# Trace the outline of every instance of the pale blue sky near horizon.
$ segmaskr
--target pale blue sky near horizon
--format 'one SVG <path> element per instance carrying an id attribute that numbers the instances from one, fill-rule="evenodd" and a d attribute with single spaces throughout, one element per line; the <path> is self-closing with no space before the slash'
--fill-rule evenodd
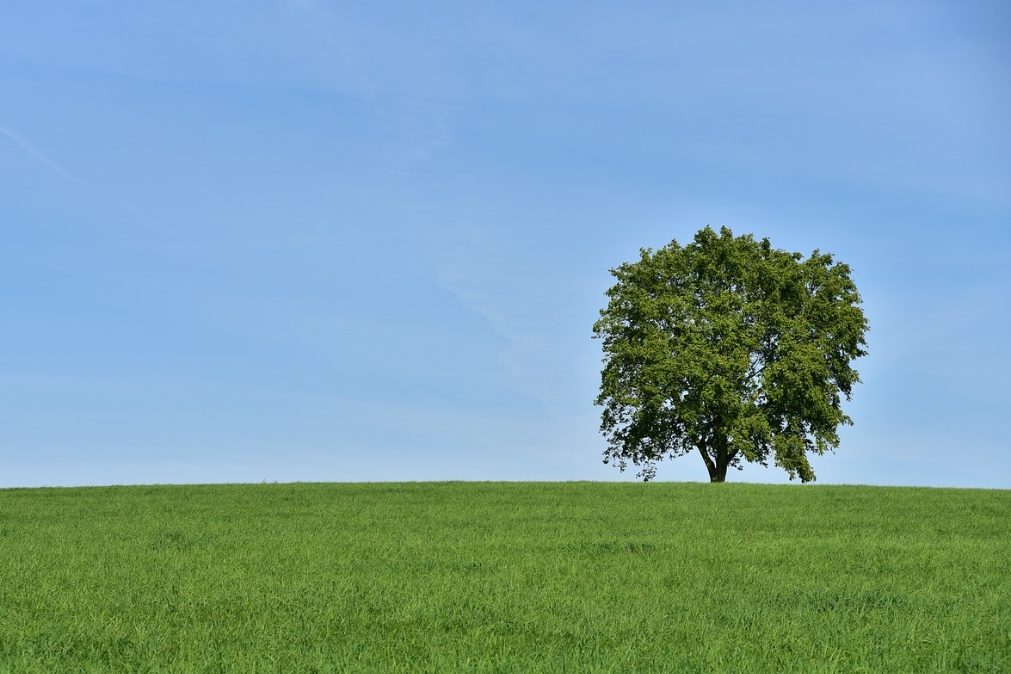
<path id="1" fill-rule="evenodd" d="M 614 265 L 708 225 L 769 237 L 777 248 L 831 251 L 852 267 L 870 321 L 869 346 L 838 451 L 815 460 L 818 482 L 1011 488 L 1011 441 L 1005 429 L 1011 370 L 1011 5 L 1000 2 L 711 3 L 614 2 L 62 2 L 13 0 L 0 5 L 0 485 L 422 480 L 634 480 L 602 462 L 597 391 L 601 348 L 590 336 Z M 705 480 L 707 472 L 697 456 L 662 464 L 658 480 Z M 748 467 L 731 481 L 786 482 L 781 468 Z"/>

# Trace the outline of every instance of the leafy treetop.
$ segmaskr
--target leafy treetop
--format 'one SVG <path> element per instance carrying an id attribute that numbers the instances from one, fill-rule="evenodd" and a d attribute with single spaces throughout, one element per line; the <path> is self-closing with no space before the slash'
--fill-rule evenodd
<path id="1" fill-rule="evenodd" d="M 865 353 L 867 324 L 849 267 L 816 250 L 809 257 L 773 248 L 768 239 L 756 240 L 750 235 L 736 237 L 726 226 L 718 233 L 706 226 L 685 247 L 674 241 L 659 250 L 642 249 L 640 259 L 611 270 L 617 281 L 608 291 L 609 302 L 592 329 L 603 343 L 604 365 L 597 404 L 603 406 L 601 431 L 609 441 L 603 458 L 624 470 L 629 462 L 641 468 L 638 476 L 648 480 L 655 476 L 657 461 L 698 451 L 713 482 L 724 482 L 728 467 L 741 468 L 743 460 L 767 466 L 770 460 L 804 482 L 816 479 L 807 454 L 820 454 L 839 445 L 838 426 L 852 422 L 841 408 L 841 396 L 848 398 L 859 377 L 850 362 Z"/>

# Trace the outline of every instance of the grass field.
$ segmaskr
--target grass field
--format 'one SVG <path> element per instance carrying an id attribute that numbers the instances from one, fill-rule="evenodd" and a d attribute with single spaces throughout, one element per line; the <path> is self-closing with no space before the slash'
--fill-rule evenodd
<path id="1" fill-rule="evenodd" d="M 725 484 L 487 483 L 184 486 L 0 490 L 0 672 L 949 672 L 1011 672 L 1011 491 Z"/>

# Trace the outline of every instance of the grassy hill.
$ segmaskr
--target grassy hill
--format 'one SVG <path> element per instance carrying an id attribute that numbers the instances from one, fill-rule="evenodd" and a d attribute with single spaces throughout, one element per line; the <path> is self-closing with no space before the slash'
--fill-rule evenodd
<path id="1" fill-rule="evenodd" d="M 1011 491 L 811 486 L 593 483 L 416 483 L 183 486 L 0 490 L 0 672 L 818 672 L 1011 672 Z"/>

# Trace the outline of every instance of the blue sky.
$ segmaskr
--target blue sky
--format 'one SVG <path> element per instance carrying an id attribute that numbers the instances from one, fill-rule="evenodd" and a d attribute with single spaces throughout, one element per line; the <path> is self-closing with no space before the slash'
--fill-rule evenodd
<path id="1" fill-rule="evenodd" d="M 60 2 L 7 0 L 0 16 L 0 486 L 236 481 L 494 479 L 633 479 L 602 463 L 596 396 L 601 352 L 590 331 L 610 282 L 608 268 L 709 224 L 769 237 L 778 248 L 829 250 L 852 266 L 871 325 L 869 347 L 838 452 L 815 460 L 819 482 L 1011 487 L 1007 410 L 1011 362 L 1011 10 L 1001 2 L 708 3 L 578 2 Z M 702 462 L 692 456 L 660 467 L 660 480 L 705 480 Z M 785 481 L 780 469 L 749 468 L 732 480 Z"/>

